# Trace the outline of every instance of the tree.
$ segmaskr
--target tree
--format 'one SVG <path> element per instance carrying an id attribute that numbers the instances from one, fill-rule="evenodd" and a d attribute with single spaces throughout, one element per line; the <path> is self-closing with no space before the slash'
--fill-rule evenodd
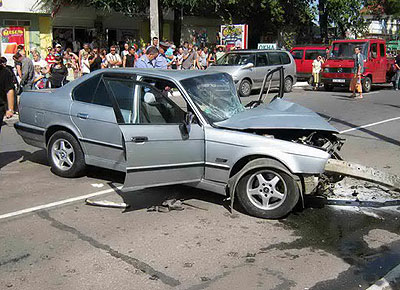
<path id="1" fill-rule="evenodd" d="M 267 32 L 271 33 L 277 38 L 279 32 L 289 32 L 298 35 L 303 35 L 305 30 L 304 27 L 310 27 L 315 16 L 312 11 L 311 6 L 312 0 L 159 0 L 161 7 L 168 7 L 174 11 L 175 25 L 177 28 L 181 26 L 181 12 L 185 15 L 194 15 L 207 17 L 211 16 L 223 19 L 225 23 L 244 23 L 249 24 L 249 42 L 253 47 L 260 41 L 260 37 Z M 149 0 L 38 0 L 38 5 L 51 10 L 54 15 L 62 6 L 89 6 L 103 10 L 121 12 L 128 16 L 133 16 L 138 13 L 148 10 Z M 179 29 L 174 30 L 175 34 L 174 41 L 179 43 L 178 39 L 180 35 Z"/>
<path id="2" fill-rule="evenodd" d="M 328 32 L 328 27 L 333 27 L 337 28 L 335 33 L 335 37 L 346 38 L 346 32 L 348 31 L 356 35 L 361 34 L 365 32 L 366 26 L 366 22 L 362 15 L 362 9 L 364 5 L 364 0 L 319 0 L 319 12 L 321 36 L 324 42 L 328 42 L 327 41 L 329 37 Z"/>

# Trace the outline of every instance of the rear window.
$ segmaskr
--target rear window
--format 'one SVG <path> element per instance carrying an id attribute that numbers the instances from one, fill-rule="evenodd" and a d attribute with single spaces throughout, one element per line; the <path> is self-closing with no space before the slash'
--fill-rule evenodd
<path id="1" fill-rule="evenodd" d="M 312 50 L 306 50 L 305 57 L 306 60 L 313 60 L 317 58 L 319 56 L 325 56 L 325 49 L 314 49 Z"/>
<path id="2" fill-rule="evenodd" d="M 291 53 L 294 59 L 301 59 L 299 60 L 303 59 L 304 51 L 302 50 L 293 50 Z"/>
<path id="3" fill-rule="evenodd" d="M 290 58 L 288 54 L 284 52 L 280 52 L 279 55 L 280 53 L 281 63 L 284 64 L 290 64 L 291 62 Z"/>
<path id="4" fill-rule="evenodd" d="M 269 61 L 269 65 L 277 65 L 281 64 L 281 61 L 280 56 L 278 52 L 268 52 L 267 55 L 268 53 Z"/>

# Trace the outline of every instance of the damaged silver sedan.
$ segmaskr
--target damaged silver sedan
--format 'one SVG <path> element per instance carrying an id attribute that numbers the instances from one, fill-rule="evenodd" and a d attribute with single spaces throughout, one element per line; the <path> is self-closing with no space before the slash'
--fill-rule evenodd
<path id="1" fill-rule="evenodd" d="M 64 177 L 81 176 L 87 164 L 126 172 L 124 189 L 128 190 L 174 184 L 184 184 L 226 195 L 233 201 L 237 200 L 249 214 L 264 218 L 279 218 L 288 214 L 294 207 L 302 195 L 310 193 L 315 188 L 329 158 L 336 155 L 342 143 L 336 136 L 337 130 L 317 114 L 296 104 L 283 100 L 283 83 L 280 95 L 267 105 L 260 100 L 252 103 L 247 107 L 243 106 L 238 96 L 232 79 L 228 74 L 199 71 L 180 71 L 109 69 L 94 72 L 55 90 L 46 90 L 26 92 L 21 97 L 20 120 L 15 127 L 26 143 L 47 149 L 49 163 L 54 173 Z"/>

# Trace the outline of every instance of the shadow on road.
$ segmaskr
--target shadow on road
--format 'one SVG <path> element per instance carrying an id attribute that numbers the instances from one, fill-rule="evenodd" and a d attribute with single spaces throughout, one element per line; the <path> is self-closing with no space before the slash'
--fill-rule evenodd
<path id="1" fill-rule="evenodd" d="M 47 161 L 46 152 L 45 150 L 39 150 L 32 153 L 25 150 L 20 150 L 16 151 L 0 152 L 0 169 L 11 163 L 15 161 L 20 160 L 19 162 L 22 163 L 28 161 L 29 161 L 42 165 L 48 165 Z"/>

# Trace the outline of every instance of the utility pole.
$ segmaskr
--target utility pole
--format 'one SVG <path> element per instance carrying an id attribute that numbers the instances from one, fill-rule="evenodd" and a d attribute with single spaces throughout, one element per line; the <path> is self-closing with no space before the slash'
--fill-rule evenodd
<path id="1" fill-rule="evenodd" d="M 158 0 L 150 0 L 150 34 L 151 38 L 156 37 L 160 38 L 159 37 L 159 11 Z"/>

